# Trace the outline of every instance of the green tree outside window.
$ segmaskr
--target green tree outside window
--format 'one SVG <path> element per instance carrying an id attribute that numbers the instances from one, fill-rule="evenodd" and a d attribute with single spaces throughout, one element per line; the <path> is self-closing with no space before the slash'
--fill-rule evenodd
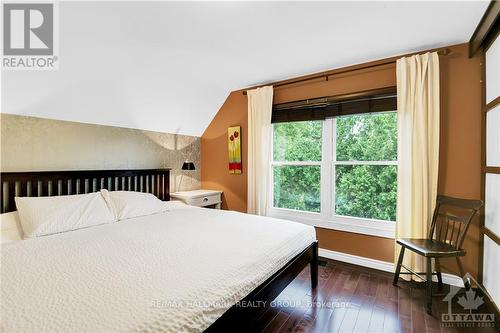
<path id="1" fill-rule="evenodd" d="M 397 123 L 396 112 L 386 112 L 338 117 L 335 122 L 335 152 L 334 157 L 335 173 L 332 181 L 335 186 L 334 213 L 340 215 L 383 220 L 395 221 L 396 207 L 397 183 Z M 313 212 L 321 212 L 321 173 L 323 121 L 306 121 L 304 122 L 281 123 L 273 125 L 273 201 L 274 207 Z"/>

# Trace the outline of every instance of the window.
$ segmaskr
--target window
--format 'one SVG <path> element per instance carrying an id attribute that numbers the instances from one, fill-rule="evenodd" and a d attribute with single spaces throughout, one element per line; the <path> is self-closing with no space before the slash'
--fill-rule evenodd
<path id="1" fill-rule="evenodd" d="M 273 186 L 273 203 L 274 207 L 305 211 L 320 213 L 320 177 L 322 153 L 321 149 L 322 145 L 322 121 L 306 121 L 304 122 L 281 123 L 273 125 L 273 160 L 272 164 Z"/>
<path id="2" fill-rule="evenodd" d="M 397 159 L 397 121 L 395 112 L 355 115 L 336 118 L 336 142 L 334 163 L 335 177 L 335 201 L 334 210 L 335 214 L 340 215 L 372 219 L 395 221 L 396 217 L 397 173 L 396 167 Z"/>
<path id="3" fill-rule="evenodd" d="M 394 237 L 394 222 L 396 218 L 397 178 L 397 116 L 395 111 L 339 116 L 322 120 L 273 123 L 273 153 L 271 165 L 272 184 L 270 189 L 272 199 L 268 215 L 309 223 L 317 226 L 386 237 Z"/>

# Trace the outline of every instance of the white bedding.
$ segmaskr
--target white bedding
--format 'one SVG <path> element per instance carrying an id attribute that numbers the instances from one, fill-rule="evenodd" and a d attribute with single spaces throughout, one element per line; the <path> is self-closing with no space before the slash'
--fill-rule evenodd
<path id="1" fill-rule="evenodd" d="M 31 331 L 42 332 L 82 332 L 137 331 L 198 332 L 203 331 L 229 308 L 245 296 L 315 240 L 315 228 L 301 224 L 233 212 L 181 207 L 159 214 L 1 245 L 1 328 L 3 332 Z"/>

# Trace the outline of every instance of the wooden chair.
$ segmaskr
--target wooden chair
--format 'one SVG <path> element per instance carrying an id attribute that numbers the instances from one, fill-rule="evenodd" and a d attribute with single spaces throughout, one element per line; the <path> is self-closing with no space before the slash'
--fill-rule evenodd
<path id="1" fill-rule="evenodd" d="M 474 216 L 483 207 L 483 202 L 479 200 L 471 200 L 461 199 L 437 195 L 436 207 L 433 216 L 428 238 L 426 239 L 397 239 L 397 243 L 401 246 L 398 263 L 395 271 L 393 284 L 397 285 L 400 274 L 408 274 L 415 275 L 426 282 L 427 312 L 432 314 L 432 276 L 437 275 L 439 289 L 441 290 L 443 285 L 439 258 L 448 257 L 455 257 L 462 277 L 466 274 L 458 257 L 466 255 L 466 251 L 461 247 L 470 224 Z M 406 248 L 407 249 L 427 258 L 427 269 L 425 273 L 425 278 L 422 276 L 424 273 L 416 272 L 402 264 Z M 432 260 L 434 257 L 436 272 L 432 272 Z M 408 272 L 401 272 L 401 268 L 405 268 Z M 464 283 L 467 288 L 467 282 Z"/>

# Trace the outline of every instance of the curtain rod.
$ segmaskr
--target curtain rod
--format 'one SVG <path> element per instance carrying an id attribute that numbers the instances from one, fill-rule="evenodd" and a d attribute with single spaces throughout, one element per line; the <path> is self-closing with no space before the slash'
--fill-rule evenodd
<path id="1" fill-rule="evenodd" d="M 261 85 L 249 88 L 243 90 L 243 95 L 247 95 L 247 91 L 253 89 L 269 85 L 273 85 L 273 88 L 277 87 L 281 87 L 289 85 L 313 80 L 323 78 L 327 81 L 329 80 L 329 76 L 340 74 L 357 70 L 366 69 L 376 67 L 393 63 L 398 59 L 419 54 L 424 54 L 430 52 L 437 52 L 441 56 L 446 56 L 453 52 L 448 48 L 437 48 L 439 49 L 434 49 L 423 52 L 418 52 L 390 58 L 379 60 L 374 61 L 364 64 L 354 65 L 338 69 L 331 70 L 305 76 L 295 79 L 289 79 L 280 81 L 276 81 L 274 84 L 272 83 Z"/>

